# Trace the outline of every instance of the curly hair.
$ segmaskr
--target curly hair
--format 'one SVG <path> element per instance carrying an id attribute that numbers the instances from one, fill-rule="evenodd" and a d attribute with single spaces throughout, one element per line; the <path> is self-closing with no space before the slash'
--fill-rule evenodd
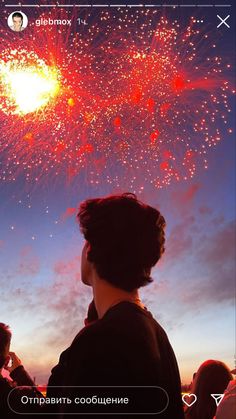
<path id="1" fill-rule="evenodd" d="M 118 288 L 128 291 L 131 291 L 152 282 L 151 273 L 151 268 L 157 263 L 164 251 L 165 236 L 164 232 L 165 224 L 165 220 L 158 210 L 139 201 L 135 195 L 130 193 L 125 193 L 121 195 L 116 195 L 98 199 L 89 199 L 82 203 L 77 216 L 80 224 L 81 231 L 90 245 L 88 253 L 88 260 L 93 263 L 99 276 Z"/>

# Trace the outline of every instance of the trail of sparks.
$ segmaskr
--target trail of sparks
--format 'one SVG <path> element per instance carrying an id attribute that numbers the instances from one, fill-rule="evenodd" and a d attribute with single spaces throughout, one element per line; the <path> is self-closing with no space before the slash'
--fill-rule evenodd
<path id="1" fill-rule="evenodd" d="M 0 64 L 1 72 L 0 93 L 2 100 L 0 119 L 2 124 L 0 145 L 4 159 L 0 175 L 2 180 L 14 180 L 23 173 L 26 179 L 33 183 L 49 177 L 64 179 L 68 182 L 78 182 L 81 175 L 85 176 L 88 183 L 98 185 L 105 182 L 120 188 L 125 182 L 133 190 L 136 184 L 142 189 L 147 182 L 159 188 L 171 183 L 193 177 L 198 167 L 207 167 L 207 149 L 217 144 L 226 132 L 231 130 L 228 124 L 229 107 L 228 99 L 233 90 L 224 74 L 229 70 L 229 64 L 222 64 L 221 58 L 214 55 L 210 37 L 196 29 L 192 18 L 188 26 L 182 29 L 177 21 L 169 21 L 150 10 L 133 12 L 129 10 L 121 10 L 115 13 L 104 11 L 80 33 L 61 31 L 52 27 L 44 31 L 36 26 L 32 27 L 30 35 L 24 35 L 24 48 L 19 37 L 2 43 Z M 24 76 L 30 81 L 24 83 Z"/>

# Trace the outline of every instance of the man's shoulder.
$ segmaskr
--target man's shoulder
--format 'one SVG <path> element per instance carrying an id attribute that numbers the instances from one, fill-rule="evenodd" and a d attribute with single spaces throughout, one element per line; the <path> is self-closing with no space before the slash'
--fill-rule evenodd
<path id="1" fill-rule="evenodd" d="M 142 308 L 136 304 L 127 302 L 122 302 L 124 303 L 119 304 L 107 313 L 106 319 L 110 324 L 117 325 L 121 324 L 123 329 L 127 328 L 131 333 L 135 331 L 146 329 L 150 331 L 155 332 L 166 337 L 166 333 L 163 328 L 153 316 L 151 312 L 146 308 Z"/>
<path id="2" fill-rule="evenodd" d="M 80 346 L 81 344 L 82 346 L 83 342 L 86 344 L 90 341 L 92 341 L 100 338 L 103 333 L 105 333 L 107 328 L 105 324 L 100 320 L 98 320 L 81 329 L 74 339 L 71 346 L 76 345 L 78 342 Z"/>
<path id="3" fill-rule="evenodd" d="M 72 343 L 71 347 L 79 346 L 81 350 L 82 348 L 95 347 L 97 342 L 101 345 L 105 344 L 108 339 L 110 343 L 124 339 L 129 341 L 138 336 L 154 337 L 158 341 L 165 343 L 169 341 L 166 333 L 162 326 L 157 322 L 149 311 L 134 307 L 134 304 L 122 304 L 110 310 L 103 318 L 98 320 L 93 323 L 86 326 L 77 334 Z"/>

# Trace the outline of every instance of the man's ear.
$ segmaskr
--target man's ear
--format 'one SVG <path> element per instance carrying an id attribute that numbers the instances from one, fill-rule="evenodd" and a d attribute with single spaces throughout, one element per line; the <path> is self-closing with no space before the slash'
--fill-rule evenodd
<path id="1" fill-rule="evenodd" d="M 91 246 L 89 242 L 87 241 L 86 240 L 85 247 L 85 255 L 88 262 L 90 262 L 89 254 L 91 250 Z"/>

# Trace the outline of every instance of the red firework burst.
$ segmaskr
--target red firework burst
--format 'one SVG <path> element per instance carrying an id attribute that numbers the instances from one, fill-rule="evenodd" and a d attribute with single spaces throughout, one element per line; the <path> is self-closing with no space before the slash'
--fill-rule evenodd
<path id="1" fill-rule="evenodd" d="M 217 144 L 228 127 L 230 84 L 224 75 L 229 66 L 212 53 L 212 43 L 208 34 L 200 33 L 195 27 L 193 17 L 186 28 L 181 28 L 177 21 L 170 22 L 162 16 L 154 26 L 157 16 L 156 11 L 134 12 L 122 9 L 113 13 L 104 11 L 81 33 L 76 35 L 72 28 L 64 31 L 52 27 L 44 31 L 34 24 L 29 35 L 11 38 L 5 34 L 5 41 L 2 45 L 0 63 L 1 71 L 0 92 L 2 100 L 1 113 L 1 147 L 4 158 L 1 179 L 14 179 L 23 172 L 28 180 L 32 182 L 46 176 L 65 177 L 70 181 L 85 172 L 89 183 L 107 182 L 119 186 L 126 180 L 132 189 L 135 184 L 140 186 L 147 182 L 159 187 L 170 184 L 171 180 L 181 180 L 193 177 L 199 163 L 207 167 L 207 148 Z M 40 17 L 55 17 L 58 11 Z M 204 47 L 198 42 L 204 37 Z"/>

